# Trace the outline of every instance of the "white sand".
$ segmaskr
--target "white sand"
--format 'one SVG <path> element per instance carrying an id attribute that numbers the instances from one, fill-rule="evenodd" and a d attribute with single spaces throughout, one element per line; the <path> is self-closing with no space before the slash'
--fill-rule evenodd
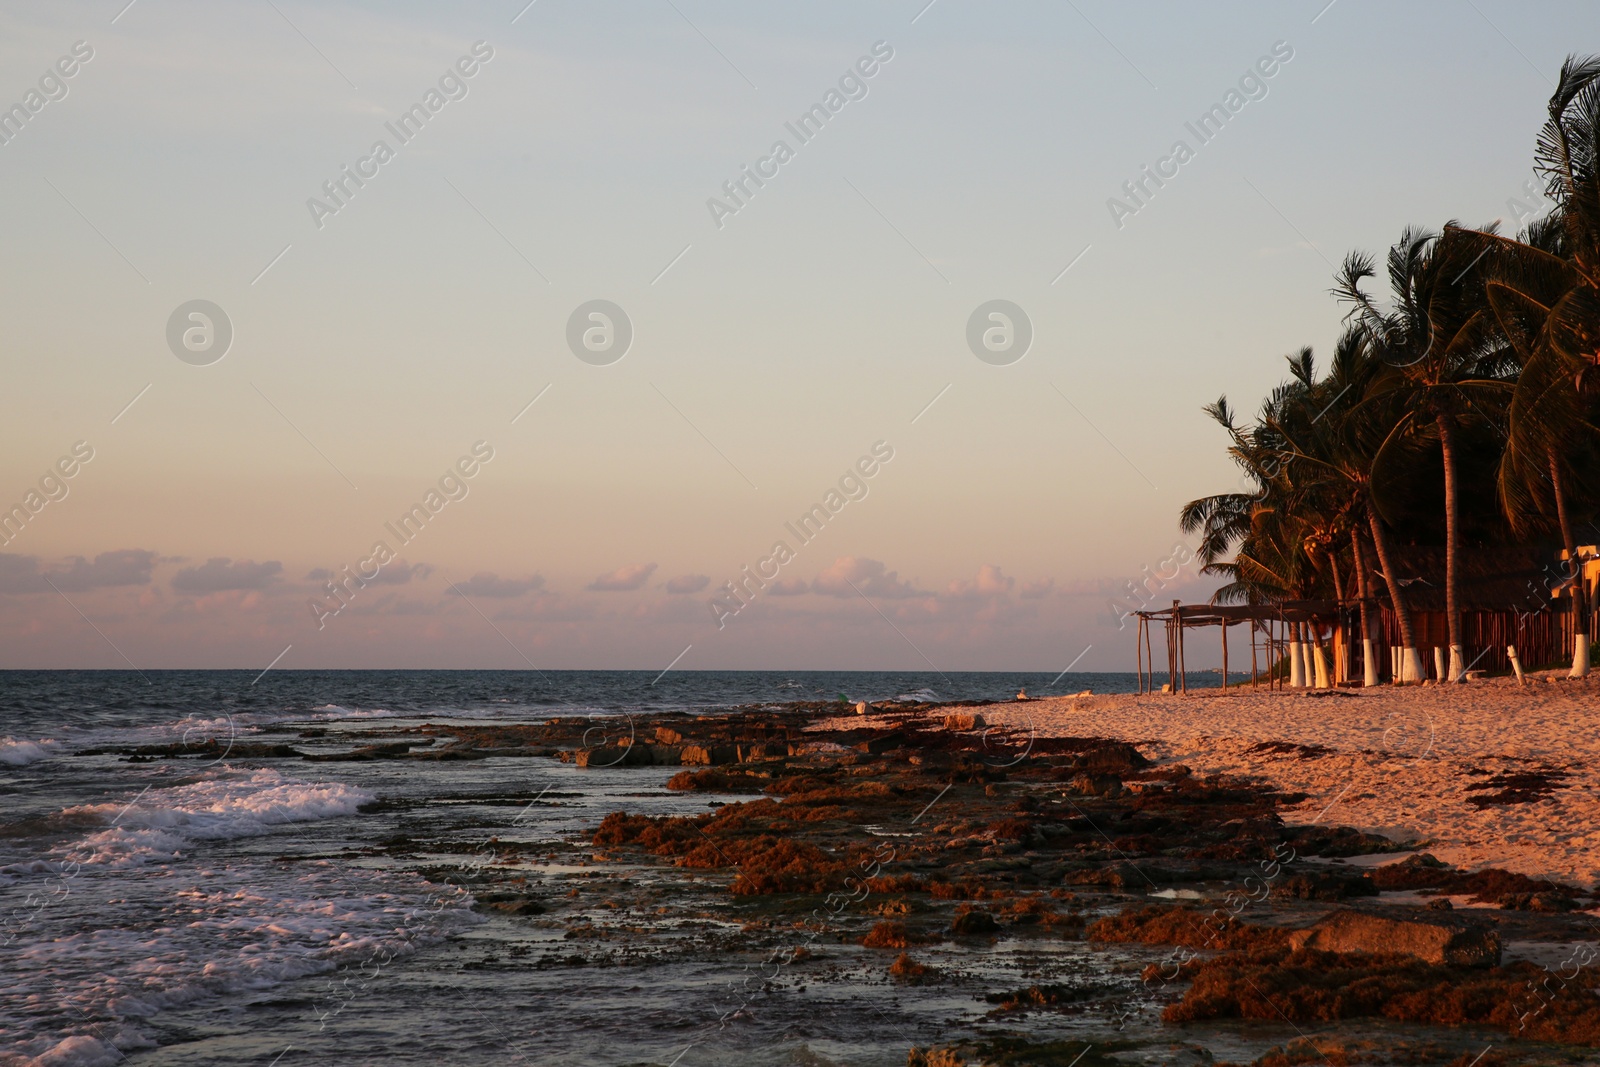
<path id="1" fill-rule="evenodd" d="M 1197 775 L 1221 772 L 1259 777 L 1286 791 L 1307 793 L 1311 798 L 1284 813 L 1288 822 L 1350 826 L 1428 849 L 1442 860 L 1470 870 L 1494 867 L 1591 886 L 1600 881 L 1600 728 L 1600 677 L 1576 683 L 1538 674 L 1520 689 L 1512 679 L 1492 679 L 1451 687 L 1347 689 L 1326 696 L 1236 688 L 1178 695 L 1063 697 L 976 708 L 992 725 L 1029 729 L 1039 737 L 1090 736 L 1118 738 L 1139 744 L 1144 754 L 1162 763 L 1186 763 Z M 1467 790 L 1491 776 L 1553 769 L 1570 774 L 1548 800 L 1478 808 L 1468 801 L 1499 790 Z M 1320 758 L 1246 750 L 1265 741 L 1332 749 Z M 832 721 L 838 726 L 875 721 L 852 716 Z"/>

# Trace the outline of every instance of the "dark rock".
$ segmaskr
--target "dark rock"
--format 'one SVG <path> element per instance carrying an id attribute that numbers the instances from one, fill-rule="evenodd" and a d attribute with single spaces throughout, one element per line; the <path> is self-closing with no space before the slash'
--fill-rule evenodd
<path id="1" fill-rule="evenodd" d="M 1063 885 L 1090 885 L 1122 890 L 1132 887 L 1146 886 L 1152 883 L 1161 883 L 1181 880 L 1184 876 L 1157 865 L 1143 864 L 1137 867 L 1127 862 L 1114 862 L 1068 871 L 1062 878 Z"/>
<path id="2" fill-rule="evenodd" d="M 131 757 L 128 762 L 144 762 L 158 758 L 298 758 L 303 754 L 290 745 L 282 743 L 243 741 L 227 738 L 210 738 L 199 742 L 138 746 L 130 748 L 118 747 L 93 748 L 77 751 L 75 755 L 82 756 L 112 754 L 124 754 Z"/>
<path id="3" fill-rule="evenodd" d="M 908 739 L 903 732 L 897 730 L 859 743 L 855 747 L 858 751 L 875 755 L 891 751 L 906 746 Z"/>
<path id="4" fill-rule="evenodd" d="M 1453 869 L 1429 853 L 1419 853 L 1399 862 L 1376 867 L 1371 872 L 1372 881 L 1380 890 L 1409 890 L 1442 886 L 1447 880 Z"/>
<path id="5" fill-rule="evenodd" d="M 419 747 L 417 742 L 395 742 L 368 745 L 344 753 L 319 753 L 307 754 L 303 757 L 309 762 L 362 762 L 380 759 L 393 759 L 406 757 L 413 747 Z M 482 758 L 475 753 L 473 758 Z M 422 744 L 432 744 L 431 740 Z M 467 758 L 464 753 L 459 758 Z"/>
<path id="6" fill-rule="evenodd" d="M 1370 879 L 1358 876 L 1352 877 L 1332 871 L 1309 871 L 1295 874 L 1285 878 L 1273 885 L 1272 892 L 1276 896 L 1302 900 L 1334 901 L 1352 897 L 1377 895 L 1378 889 Z"/>
<path id="7" fill-rule="evenodd" d="M 478 910 L 492 910 L 511 915 L 534 915 L 546 913 L 547 908 L 536 899 L 514 892 L 491 892 L 474 894 Z"/>
<path id="8" fill-rule="evenodd" d="M 1066 783 L 1065 791 L 1072 795 L 1112 798 L 1119 797 L 1123 791 L 1122 781 L 1114 775 L 1095 775 L 1081 773 L 1076 775 Z"/>
<path id="9" fill-rule="evenodd" d="M 629 744 L 625 745 L 610 745 L 579 749 L 576 755 L 576 762 L 579 767 L 601 769 L 613 767 L 670 766 L 690 763 L 689 753 L 694 750 L 694 746 L 682 748 L 655 745 Z"/>
<path id="10" fill-rule="evenodd" d="M 977 935 L 990 933 L 999 929 L 999 924 L 989 912 L 977 909 L 961 910 L 955 917 L 950 928 L 955 935 Z"/>
<path id="11" fill-rule="evenodd" d="M 1328 857 L 1347 857 L 1397 851 L 1394 842 L 1380 836 L 1363 833 L 1347 827 L 1310 825 L 1285 828 L 1282 841 L 1300 855 L 1312 855 Z M 1381 889 L 1391 888 L 1380 884 Z"/>
<path id="12" fill-rule="evenodd" d="M 1101 775 L 1128 775 L 1150 767 L 1150 761 L 1143 756 L 1134 745 L 1126 742 L 1113 741 L 1102 743 L 1080 756 L 1080 766 L 1086 773 Z"/>
<path id="13" fill-rule="evenodd" d="M 1578 906 L 1577 902 L 1562 894 L 1544 892 L 1512 893 L 1501 896 L 1498 900 L 1499 907 L 1509 910 L 1528 911 L 1547 913 L 1562 913 L 1576 910 Z"/>

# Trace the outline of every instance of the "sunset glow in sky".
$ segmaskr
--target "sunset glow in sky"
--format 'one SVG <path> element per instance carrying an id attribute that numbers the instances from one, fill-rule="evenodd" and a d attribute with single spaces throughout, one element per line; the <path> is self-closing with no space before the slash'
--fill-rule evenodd
<path id="1" fill-rule="evenodd" d="M 1326 291 L 1347 249 L 1385 250 L 1406 224 L 1483 223 L 1545 208 L 1530 180 L 1535 134 L 1565 50 L 1594 51 L 1600 14 L 1582 3 L 1401 6 L 1356 0 L 1136 7 L 1102 2 L 979 5 L 960 0 L 755 6 L 719 0 L 437 3 L 70 1 L 2 16 L 0 98 L 0 148 L 3 391 L 0 407 L 0 667 L 63 667 L 418 667 L 665 668 L 819 668 L 1123 670 L 1133 663 L 1129 584 L 1160 574 L 1158 603 L 1206 597 L 1175 524 L 1182 502 L 1235 485 L 1221 433 L 1198 409 L 1223 392 L 1247 411 L 1286 373 L 1280 356 L 1308 343 L 1329 352 L 1343 312 Z M 978 313 L 991 300 L 1015 304 L 1027 322 Z"/>

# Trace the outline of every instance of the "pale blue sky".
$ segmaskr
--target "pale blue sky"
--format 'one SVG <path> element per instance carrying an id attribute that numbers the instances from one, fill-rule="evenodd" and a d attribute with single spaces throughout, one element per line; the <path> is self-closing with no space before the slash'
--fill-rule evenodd
<path id="1" fill-rule="evenodd" d="M 1280 355 L 1308 343 L 1327 350 L 1341 312 L 1325 291 L 1346 249 L 1382 250 L 1407 225 L 1496 219 L 1529 176 L 1535 133 L 1562 56 L 1600 48 L 1600 17 L 1591 5 L 1496 2 L 1158 5 L 936 2 L 769 5 L 656 0 L 601 5 L 537 1 L 457 4 L 201 2 L 11 4 L 0 18 L 0 103 L 22 97 L 80 39 L 95 55 L 0 153 L 3 391 L 0 401 L 0 503 L 9 506 L 81 438 L 97 455 L 0 555 L 0 666 L 264 666 L 290 642 L 283 666 L 662 667 L 690 643 L 683 667 L 1063 668 L 1118 669 L 1131 663 L 1131 636 L 1105 624 L 1107 594 L 1172 551 L 1177 507 L 1234 480 L 1201 405 L 1223 391 L 1248 408 L 1281 376 Z M 706 601 L 880 438 L 897 456 L 782 573 L 790 581 L 896 571 L 900 596 L 763 596 L 719 631 Z M 351 564 L 478 439 L 497 455 L 404 555 L 427 566 L 410 582 L 368 587 L 318 631 L 309 572 Z M 895 52 L 852 101 L 720 230 L 705 204 L 881 40 Z M 305 205 L 481 39 L 494 57 L 320 230 Z M 1119 230 L 1106 204 L 1281 40 L 1295 53 L 1213 140 Z M 1032 350 L 1010 367 L 980 363 L 963 340 L 968 315 L 994 297 L 1018 303 L 1034 322 Z M 236 331 L 227 357 L 202 368 L 175 359 L 163 335 L 172 309 L 196 297 L 220 304 Z M 620 363 L 591 367 L 566 349 L 567 316 L 594 297 L 622 305 L 636 334 Z M 33 574 L 67 573 L 66 558 L 133 548 L 157 554 L 128 584 L 64 592 L 104 638 Z M 215 557 L 282 566 L 205 594 L 176 575 Z M 526 591 L 462 603 L 444 585 L 485 572 Z M 589 591 L 599 574 L 656 564 L 637 590 Z M 713 588 L 674 595 L 663 584 L 697 574 Z"/>

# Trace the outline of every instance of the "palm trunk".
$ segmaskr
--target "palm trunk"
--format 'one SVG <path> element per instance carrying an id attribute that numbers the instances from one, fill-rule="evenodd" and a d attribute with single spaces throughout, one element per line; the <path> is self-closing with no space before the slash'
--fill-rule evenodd
<path id="1" fill-rule="evenodd" d="M 1374 659 L 1373 625 L 1371 615 L 1369 576 L 1363 547 L 1358 526 L 1353 526 L 1351 532 L 1355 574 L 1354 578 L 1360 600 L 1360 612 L 1363 653 L 1363 684 L 1367 687 L 1376 686 L 1378 682 L 1377 664 Z"/>
<path id="2" fill-rule="evenodd" d="M 1406 605 L 1395 562 L 1382 521 L 1375 508 L 1369 507 L 1368 512 L 1376 551 L 1386 579 L 1402 642 L 1402 671 L 1395 677 L 1395 682 L 1410 681 L 1420 681 L 1422 676 L 1421 664 L 1416 649 L 1412 620 Z"/>
<path id="3" fill-rule="evenodd" d="M 1344 594 L 1343 583 L 1336 554 L 1330 545 L 1327 552 L 1335 593 L 1336 602 L 1339 606 L 1339 619 L 1343 618 Z M 1337 630 L 1330 630 L 1330 646 L 1328 650 L 1329 665 L 1324 672 L 1329 674 L 1332 683 L 1337 684 L 1343 681 L 1343 667 L 1338 661 L 1338 642 L 1331 639 Z"/>
<path id="4" fill-rule="evenodd" d="M 1571 677 L 1585 677 L 1589 669 L 1586 593 L 1582 562 L 1578 557 L 1576 539 L 1570 520 L 1558 454 L 1551 446 L 1547 450 L 1553 493 L 1555 499 L 1563 544 L 1566 549 L 1573 579 L 1572 606 L 1574 636 L 1574 654 Z"/>
<path id="5" fill-rule="evenodd" d="M 1318 624 L 1312 622 L 1310 626 L 1312 640 L 1309 646 L 1311 650 L 1311 661 L 1308 672 L 1308 685 L 1320 689 L 1330 688 L 1329 668 L 1323 640 Z"/>
<path id="6" fill-rule="evenodd" d="M 1301 624 L 1293 621 L 1290 625 L 1289 664 L 1290 669 L 1289 680 L 1289 687 L 1294 688 L 1304 687 L 1304 659 L 1301 638 Z"/>
<path id="7" fill-rule="evenodd" d="M 1459 584 L 1458 562 L 1459 542 L 1459 497 L 1454 420 L 1450 415 L 1441 414 L 1435 419 L 1439 431 L 1444 471 L 1446 523 L 1446 607 L 1449 648 L 1448 682 L 1463 681 L 1464 672 L 1458 588 Z"/>

